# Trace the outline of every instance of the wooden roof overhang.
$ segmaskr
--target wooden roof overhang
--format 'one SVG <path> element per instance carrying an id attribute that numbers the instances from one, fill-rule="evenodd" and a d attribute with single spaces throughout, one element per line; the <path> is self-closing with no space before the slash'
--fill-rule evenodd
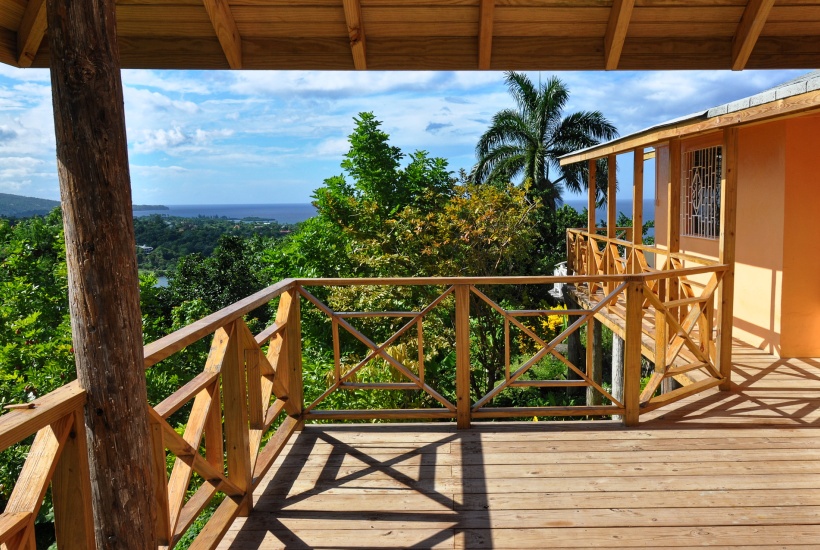
<path id="1" fill-rule="evenodd" d="M 120 61 L 123 68 L 203 69 L 422 70 L 589 70 L 732 69 L 811 68 L 820 66 L 820 0 L 186 0 L 116 0 Z M 0 61 L 19 67 L 48 67 L 49 58 L 46 30 L 45 0 L 0 0 Z"/>
<path id="2" fill-rule="evenodd" d="M 816 113 L 820 113 L 820 89 L 716 116 L 708 117 L 706 112 L 666 123 L 585 149 L 573 152 L 560 158 L 559 162 L 563 166 L 579 162 L 594 160 L 631 151 L 640 148 L 652 147 L 676 138 L 684 138 L 718 131 L 727 128 L 761 123 L 777 119 Z"/>

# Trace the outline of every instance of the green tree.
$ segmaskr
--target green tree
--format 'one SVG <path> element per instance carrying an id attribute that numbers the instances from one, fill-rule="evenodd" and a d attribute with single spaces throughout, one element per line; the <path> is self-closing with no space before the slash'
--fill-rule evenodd
<path id="1" fill-rule="evenodd" d="M 492 182 L 507 182 L 520 176 L 531 185 L 530 192 L 541 200 L 548 209 L 555 210 L 560 202 L 562 189 L 578 192 L 587 185 L 587 167 L 581 163 L 563 167 L 559 165 L 558 158 L 575 150 L 586 148 L 617 136 L 617 129 L 598 111 L 581 111 L 563 117 L 563 111 L 569 98 L 569 91 L 562 81 L 553 76 L 538 87 L 524 73 L 508 72 L 505 78 L 508 89 L 516 103 L 516 108 L 499 111 L 493 118 L 491 125 L 481 137 L 476 147 L 477 162 L 470 177 L 477 183 Z M 606 185 L 606 164 L 599 164 L 597 183 L 599 189 Z M 551 169 L 555 170 L 556 176 L 551 176 Z"/>

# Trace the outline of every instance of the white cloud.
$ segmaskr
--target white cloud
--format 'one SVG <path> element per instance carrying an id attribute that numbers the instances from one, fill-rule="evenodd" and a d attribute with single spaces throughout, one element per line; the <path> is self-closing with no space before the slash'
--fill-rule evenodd
<path id="1" fill-rule="evenodd" d="M 123 85 L 127 87 L 146 87 L 174 93 L 183 93 L 205 95 L 212 93 L 211 89 L 201 73 L 194 73 L 189 76 L 187 72 L 142 70 L 122 70 Z"/>
<path id="2" fill-rule="evenodd" d="M 271 202 L 304 202 L 325 177 L 339 172 L 339 164 L 349 147 L 347 137 L 353 129 L 353 117 L 362 111 L 373 111 L 394 144 L 408 154 L 417 148 L 448 159 L 453 170 L 472 166 L 474 145 L 496 111 L 513 105 L 500 72 L 249 72 L 145 71 L 123 71 L 125 104 L 132 168 L 133 195 L 144 202 L 254 202 L 275 188 Z M 722 72 L 558 73 L 571 89 L 568 111 L 599 109 L 626 134 L 663 121 L 749 95 L 793 77 L 801 71 Z M 17 70 L 0 64 L 0 188 L 53 197 L 57 192 L 52 105 L 48 70 Z M 531 73 L 532 80 L 545 79 L 552 73 Z"/>
<path id="3" fill-rule="evenodd" d="M 347 153 L 350 147 L 348 140 L 345 138 L 332 138 L 321 141 L 316 147 L 315 151 L 317 155 L 329 157 L 336 159 L 341 159 L 341 157 Z"/>
<path id="4" fill-rule="evenodd" d="M 168 129 L 161 129 L 144 132 L 144 139 L 136 142 L 133 147 L 135 152 L 140 153 L 162 152 L 173 153 L 177 150 L 187 151 L 199 149 L 211 144 L 215 140 L 232 136 L 234 131 L 227 129 L 209 131 L 199 128 L 192 130 L 184 130 L 178 126 Z"/>

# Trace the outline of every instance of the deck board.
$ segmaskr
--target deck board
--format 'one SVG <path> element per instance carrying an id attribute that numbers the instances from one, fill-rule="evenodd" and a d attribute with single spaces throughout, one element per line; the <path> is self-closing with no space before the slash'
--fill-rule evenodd
<path id="1" fill-rule="evenodd" d="M 470 431 L 458 431 L 449 423 L 386 425 L 310 426 L 293 438 L 256 491 L 254 512 L 232 524 L 219 548 L 694 548 L 820 548 L 820 359 L 782 360 L 737 342 L 734 351 L 733 389 L 729 393 L 711 390 L 642 416 L 640 426 L 628 429 L 612 421 L 512 423 L 476 423 Z"/>

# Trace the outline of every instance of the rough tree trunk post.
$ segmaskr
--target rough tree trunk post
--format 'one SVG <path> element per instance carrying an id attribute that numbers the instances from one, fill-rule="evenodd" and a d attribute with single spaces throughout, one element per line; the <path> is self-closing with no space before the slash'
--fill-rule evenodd
<path id="1" fill-rule="evenodd" d="M 624 340 L 616 334 L 613 334 L 612 355 L 612 396 L 623 403 L 624 387 Z M 622 420 L 622 417 L 618 415 L 613 415 L 613 420 Z"/>
<path id="2" fill-rule="evenodd" d="M 72 332 L 79 383 L 89 394 L 85 410 L 97 548 L 157 548 L 154 521 L 151 449 L 143 359 L 141 321 L 122 90 L 116 36 L 115 4 L 113 0 L 47 0 L 48 28 L 57 155 L 65 233 Z"/>
<path id="3" fill-rule="evenodd" d="M 600 385 L 602 382 L 603 373 L 602 350 L 602 324 L 592 318 L 589 323 L 592 327 L 592 334 L 587 334 L 587 357 L 591 359 L 591 369 L 587 371 L 593 381 Z M 603 404 L 603 395 L 593 387 L 587 386 L 587 406 L 597 406 Z"/>

